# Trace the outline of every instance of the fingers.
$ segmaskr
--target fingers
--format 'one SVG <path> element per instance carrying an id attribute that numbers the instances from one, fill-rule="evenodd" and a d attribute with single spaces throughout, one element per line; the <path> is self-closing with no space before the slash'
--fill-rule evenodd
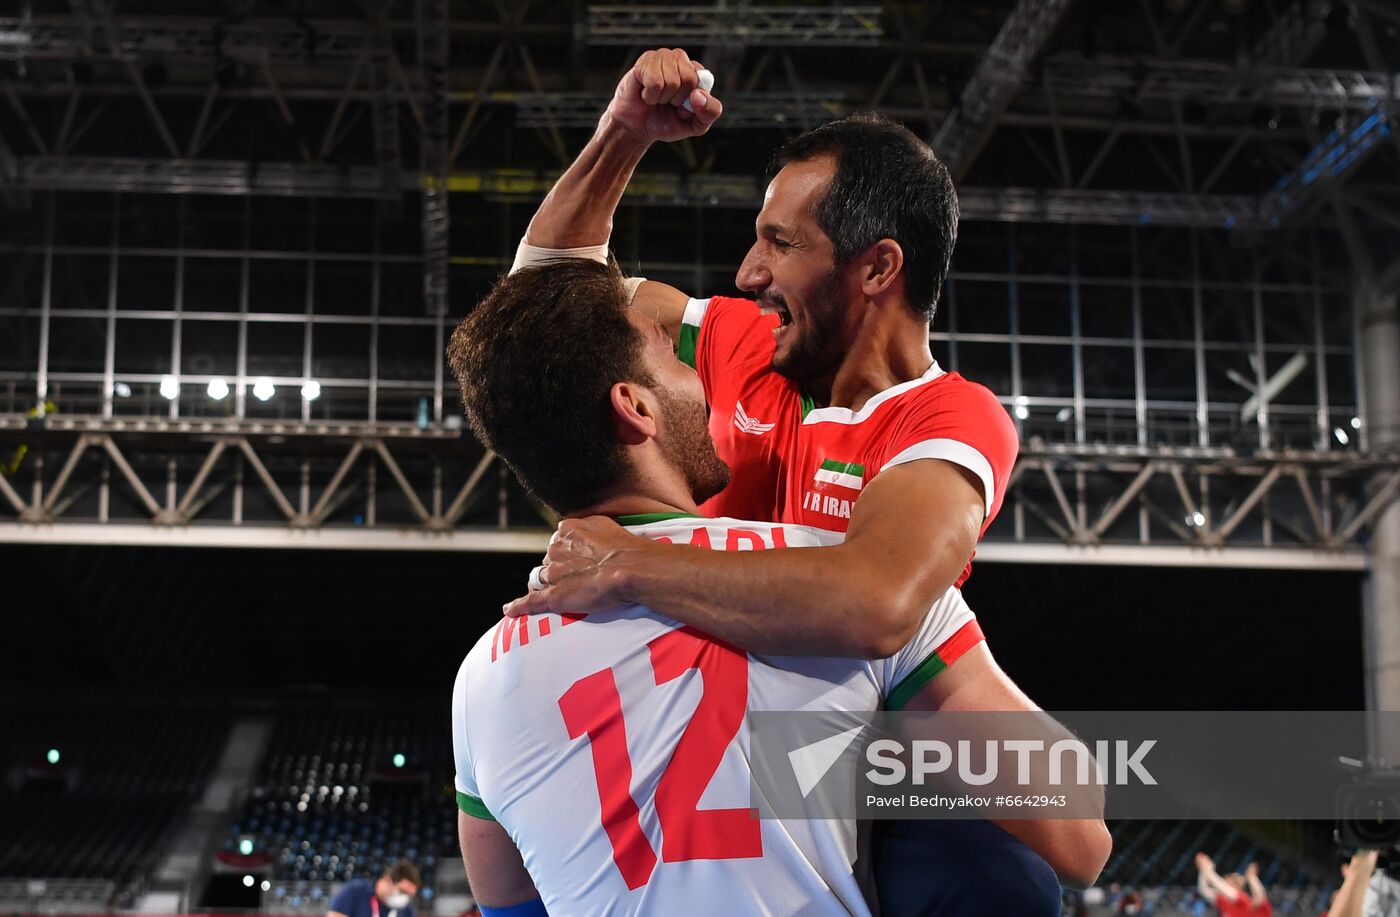
<path id="1" fill-rule="evenodd" d="M 550 590 L 547 588 L 540 591 L 533 592 L 505 604 L 502 609 L 503 615 L 507 617 L 519 617 L 524 615 L 545 613 L 550 611 Z"/>
<path id="2" fill-rule="evenodd" d="M 644 53 L 634 68 L 633 74 L 641 85 L 641 100 L 649 105 L 680 105 L 699 84 L 698 67 L 682 49 L 661 49 Z"/>
<path id="3" fill-rule="evenodd" d="M 704 134 L 722 114 L 723 107 L 720 101 L 712 95 L 696 87 L 690 94 L 689 100 L 694 113 L 693 122 L 697 134 Z"/>

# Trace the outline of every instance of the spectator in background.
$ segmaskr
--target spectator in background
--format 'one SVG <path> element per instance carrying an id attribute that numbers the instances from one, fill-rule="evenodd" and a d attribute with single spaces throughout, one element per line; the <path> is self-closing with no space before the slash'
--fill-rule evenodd
<path id="1" fill-rule="evenodd" d="M 1210 857 L 1202 852 L 1197 854 L 1195 860 L 1198 871 L 1198 891 L 1204 899 L 1214 901 L 1220 917 L 1272 917 L 1272 907 L 1265 890 L 1258 877 L 1257 863 L 1250 863 L 1244 874 L 1232 873 L 1223 878 L 1216 872 L 1214 864 Z"/>
<path id="2" fill-rule="evenodd" d="M 358 879 L 348 882 L 331 900 L 327 917 L 415 917 L 412 901 L 422 883 L 419 870 L 410 861 L 402 860 L 390 866 L 374 883 L 367 879 Z"/>

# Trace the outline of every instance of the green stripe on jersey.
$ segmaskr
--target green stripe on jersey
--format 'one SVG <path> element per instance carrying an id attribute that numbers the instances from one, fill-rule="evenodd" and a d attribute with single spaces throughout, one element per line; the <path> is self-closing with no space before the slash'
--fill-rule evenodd
<path id="1" fill-rule="evenodd" d="M 699 326 L 682 323 L 680 327 L 677 356 L 684 363 L 693 369 L 697 369 L 697 353 Z"/>
<path id="2" fill-rule="evenodd" d="M 494 817 L 484 804 L 481 799 L 459 791 L 455 793 L 457 804 L 461 811 L 471 816 L 481 819 L 495 821 Z"/>
<path id="3" fill-rule="evenodd" d="M 823 470 L 860 477 L 864 475 L 864 467 L 862 463 L 847 462 L 843 462 L 827 459 L 822 462 L 820 468 Z"/>
<path id="4" fill-rule="evenodd" d="M 705 518 L 694 514 L 682 512 L 655 512 L 650 513 L 625 515 L 616 517 L 615 521 L 620 525 L 627 526 L 634 526 L 682 518 Z"/>
<path id="5" fill-rule="evenodd" d="M 886 700 L 885 710 L 899 711 L 923 688 L 948 666 L 935 650 L 925 660 L 891 690 Z"/>

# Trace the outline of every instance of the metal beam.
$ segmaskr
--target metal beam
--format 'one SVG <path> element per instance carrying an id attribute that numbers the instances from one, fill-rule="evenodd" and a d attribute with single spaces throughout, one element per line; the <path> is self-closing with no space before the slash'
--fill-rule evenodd
<path id="1" fill-rule="evenodd" d="M 448 8 L 447 0 L 416 0 L 418 28 L 419 74 L 425 128 L 421 142 L 422 197 L 421 226 L 423 245 L 423 290 L 425 309 L 431 316 L 446 315 L 448 296 L 449 216 L 447 176 L 449 171 L 448 81 L 449 55 L 447 28 Z"/>
<path id="2" fill-rule="evenodd" d="M 123 157 L 74 157 L 40 156 L 20 158 L 16 178 L 6 186 L 55 191 L 115 191 L 145 193 L 286 196 L 314 196 L 395 199 L 402 193 L 401 189 L 384 187 L 380 170 L 373 167 L 340 167 L 295 163 L 256 163 L 226 160 L 147 159 Z"/>
<path id="3" fill-rule="evenodd" d="M 723 97 L 726 112 L 714 125 L 715 129 L 746 129 L 758 127 L 786 127 L 796 129 L 807 123 L 822 123 L 842 116 L 847 110 L 844 92 L 812 91 L 767 91 L 726 93 Z M 516 125 L 520 127 L 595 127 L 610 98 L 610 94 L 582 92 L 502 93 L 516 104 Z"/>
<path id="4" fill-rule="evenodd" d="M 460 529 L 442 532 L 408 528 L 384 529 L 348 528 L 300 529 L 274 525 L 224 525 L 200 524 L 183 526 L 113 523 L 24 524 L 0 522 L 0 543 L 65 544 L 208 548 L 256 548 L 267 549 L 460 551 L 543 554 L 552 531 L 545 529 Z"/>
<path id="5" fill-rule="evenodd" d="M 745 44 L 771 46 L 790 45 L 843 47 L 878 44 L 884 36 L 881 6 L 728 6 L 721 4 L 660 6 L 642 5 L 589 5 L 584 40 L 591 45 L 645 46 L 659 42 L 671 46 L 699 47 L 707 43 L 738 42 Z"/>
<path id="6" fill-rule="evenodd" d="M 995 127 L 997 119 L 1020 91 L 1022 80 L 1052 34 L 1069 5 L 1070 0 L 1017 0 L 1016 5 L 984 56 L 962 93 L 958 107 L 948 115 L 934 137 L 933 148 L 944 160 L 956 179 L 961 179 Z"/>
<path id="7" fill-rule="evenodd" d="M 1360 572 L 1368 568 L 1367 556 L 1361 548 L 1321 551 L 1295 549 L 1227 547 L 1221 548 L 1145 545 L 1071 545 L 1052 543 L 1007 543 L 987 539 L 977 546 L 977 561 L 989 563 L 1080 564 L 1181 568 L 1202 568 L 1299 570 Z"/>
<path id="8" fill-rule="evenodd" d="M 483 552 L 540 555 L 547 549 L 551 531 L 543 528 L 530 530 L 459 529 L 447 532 L 406 529 L 326 528 L 294 529 L 278 526 L 98 524 L 41 525 L 0 522 L 0 543 L 59 544 L 201 548 Z M 978 545 L 977 561 L 984 563 L 1066 564 L 1278 570 L 1309 570 L 1325 572 L 1359 572 L 1367 569 L 1367 555 L 1357 547 L 1322 552 L 1303 549 L 1217 548 L 1178 546 L 1100 545 L 1070 545 L 1055 543 L 1015 543 L 987 540 Z"/>
<path id="9" fill-rule="evenodd" d="M 88 25 L 72 17 L 42 17 L 28 18 L 0 17 L 0 59 L 63 60 L 93 56 L 139 64 L 154 58 L 176 62 L 209 62 L 219 57 L 255 64 L 265 61 L 279 63 L 353 64 L 369 42 L 369 31 L 362 26 L 341 22 L 318 22 L 311 33 L 281 21 L 214 22 L 165 16 L 158 20 L 125 17 L 113 24 L 112 40 L 103 46 L 92 47 Z"/>
<path id="10" fill-rule="evenodd" d="M 1355 127 L 1333 131 L 1309 152 L 1292 172 L 1282 177 L 1264 197 L 1263 206 L 1267 218 L 1273 226 L 1286 217 L 1298 212 L 1342 183 L 1357 170 L 1391 133 L 1391 120 L 1400 108 L 1400 103 L 1379 104 L 1372 104 L 1359 124 Z"/>
<path id="11" fill-rule="evenodd" d="M 973 221 L 1071 223 L 1127 226 L 1136 225 L 1194 226 L 1208 228 L 1264 228 L 1268 225 L 1261 213 L 1257 198 L 1249 196 L 1074 190 L 963 187 L 959 192 L 961 219 Z M 657 206 L 756 208 L 762 203 L 762 184 L 750 175 L 688 174 L 636 173 L 625 192 L 628 202 Z M 452 192 L 480 194 L 501 201 L 538 201 L 553 185 L 558 175 L 530 171 L 492 170 L 454 173 L 449 181 Z"/>
<path id="12" fill-rule="evenodd" d="M 1142 100 L 1197 101 L 1213 104 L 1261 104 L 1308 108 L 1365 109 L 1400 94 L 1400 74 L 1381 71 L 1264 66 L 1246 70 L 1228 63 L 1206 60 L 1101 58 L 1088 62 L 1074 57 L 1047 61 L 1044 74 L 1060 97 L 1118 100 L 1130 95 Z"/>

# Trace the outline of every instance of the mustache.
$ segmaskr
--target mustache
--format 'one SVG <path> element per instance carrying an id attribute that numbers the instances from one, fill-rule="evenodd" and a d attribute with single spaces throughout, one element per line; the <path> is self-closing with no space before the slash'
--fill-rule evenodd
<path id="1" fill-rule="evenodd" d="M 786 300 L 781 293 L 770 291 L 766 291 L 758 296 L 758 301 L 760 305 L 769 305 L 781 308 L 787 311 L 788 307 Z"/>

